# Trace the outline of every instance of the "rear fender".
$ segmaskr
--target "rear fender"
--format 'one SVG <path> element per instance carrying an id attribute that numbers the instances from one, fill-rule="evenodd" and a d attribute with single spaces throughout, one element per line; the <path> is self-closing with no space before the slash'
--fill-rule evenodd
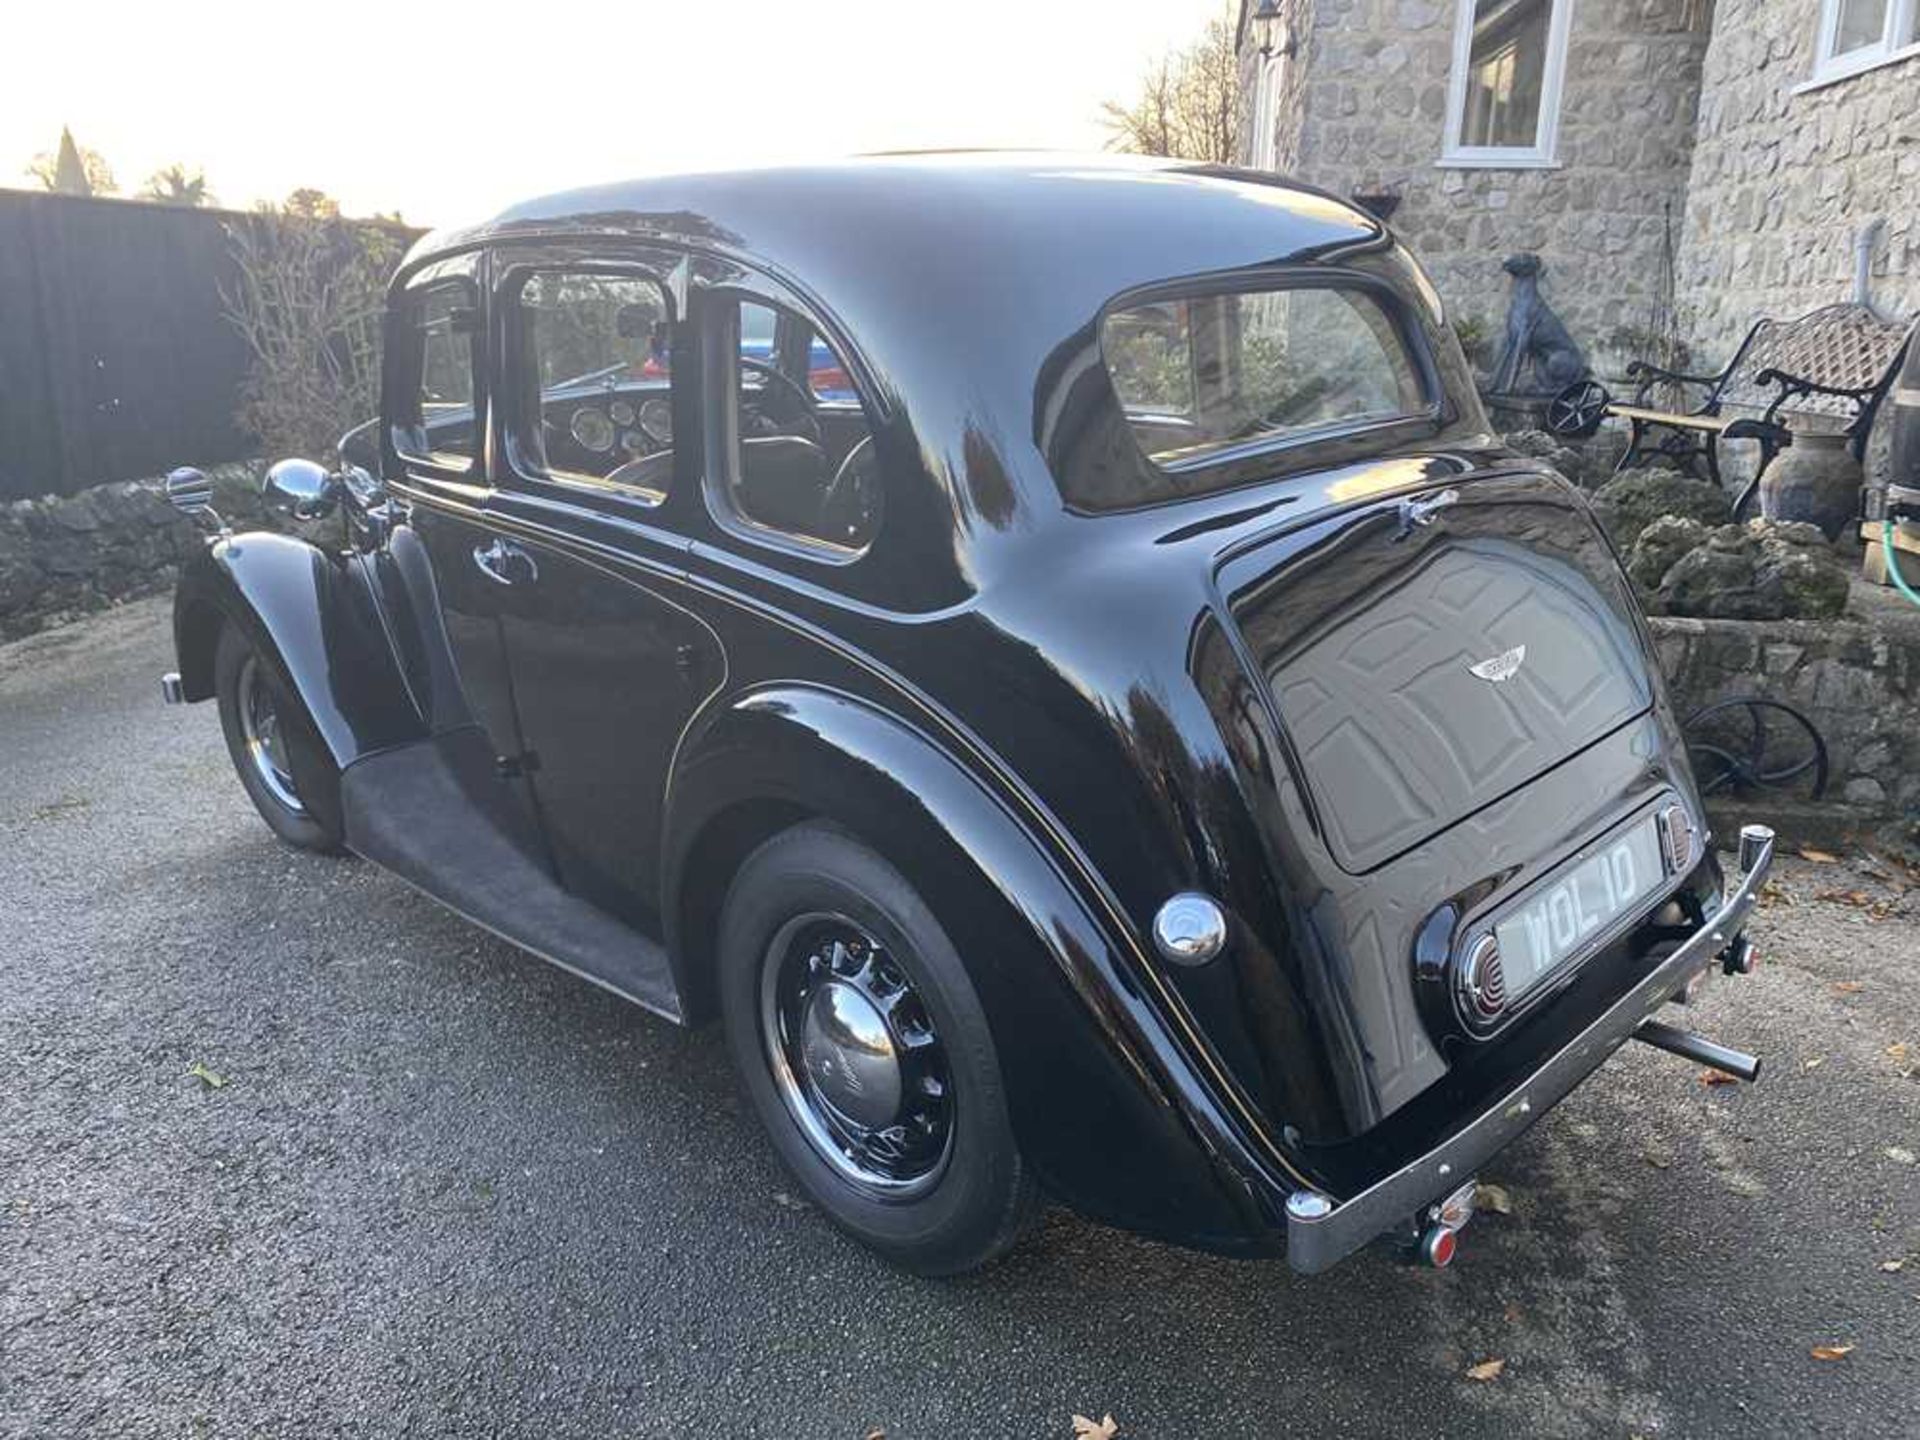
<path id="1" fill-rule="evenodd" d="M 1263 1227 L 1245 1174 L 1246 1152 L 1177 1048 L 1116 965 L 1116 944 L 1030 828 L 957 757 L 918 728 L 851 695 L 809 686 L 783 685 L 748 692 L 703 718 L 685 738 L 671 778 L 666 812 L 665 921 L 676 981 L 691 1021 L 714 1010 L 711 947 L 724 885 L 743 851 L 706 843 L 736 816 L 756 810 L 767 816 L 758 833 L 807 815 L 840 822 L 902 869 L 947 927 L 982 999 L 1008 1086 L 1013 1122 L 1023 1153 L 1051 1191 L 1098 1218 L 1216 1248 L 1246 1248 Z"/>
<path id="2" fill-rule="evenodd" d="M 301 539 L 267 532 L 249 532 L 218 541 L 183 565 L 175 596 L 174 628 L 184 697 L 197 702 L 214 696 L 214 655 L 222 625 L 236 624 L 301 699 L 336 767 L 342 770 L 365 754 L 424 736 L 426 729 L 396 662 L 381 611 L 359 557 L 334 557 Z"/>

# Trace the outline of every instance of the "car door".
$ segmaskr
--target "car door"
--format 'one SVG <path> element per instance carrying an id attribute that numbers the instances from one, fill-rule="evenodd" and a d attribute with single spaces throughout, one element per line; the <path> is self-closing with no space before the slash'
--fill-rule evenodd
<path id="1" fill-rule="evenodd" d="M 411 278 L 397 301 L 388 334 L 384 400 L 396 518 L 377 561 L 387 579 L 391 618 L 405 671 L 430 725 L 462 767 L 463 782 L 482 814 L 542 866 L 550 865 L 532 811 L 532 795 L 513 760 L 522 751 L 502 635 L 502 590 L 480 563 L 503 538 L 486 521 L 485 437 L 488 422 L 479 256 L 462 256 L 434 264 Z"/>
<path id="2" fill-rule="evenodd" d="M 657 930 L 662 802 L 674 745 L 698 704 L 720 681 L 724 667 L 717 637 L 684 602 L 684 539 L 673 522 L 683 468 L 673 446 L 675 422 L 694 399 L 691 386 L 675 388 L 672 363 L 682 331 L 665 255 L 637 264 L 548 250 L 494 256 L 494 352 L 499 358 L 496 481 L 486 506 L 500 547 L 483 566 L 497 609 L 520 751 L 559 878 L 571 892 L 652 933 Z"/>

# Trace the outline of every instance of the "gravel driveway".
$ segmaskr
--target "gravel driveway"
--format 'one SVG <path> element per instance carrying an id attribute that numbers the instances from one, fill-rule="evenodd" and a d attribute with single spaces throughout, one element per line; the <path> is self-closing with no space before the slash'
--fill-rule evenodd
<path id="1" fill-rule="evenodd" d="M 172 665 L 166 603 L 152 600 L 0 650 L 0 1436 L 494 1435 L 989 1440 L 1071 1436 L 1073 1412 L 1114 1415 L 1120 1440 L 1278 1435 L 1913 1435 L 1920 1432 L 1920 1017 L 1920 890 L 1875 917 L 1896 889 L 1850 864 L 1788 863 L 1757 930 L 1767 961 L 1753 980 L 1721 983 L 1698 1014 L 1702 1029 L 1767 1059 L 1758 1087 L 1708 1086 L 1680 1059 L 1630 1046 L 1497 1164 L 1513 1213 L 1477 1218 L 1449 1272 L 1421 1272 L 1369 1253 L 1311 1282 L 1278 1264 L 1219 1261 L 1108 1232 L 1061 1213 L 989 1273 L 946 1284 L 905 1278 L 845 1242 L 792 1194 L 735 1091 L 715 1034 L 682 1034 L 472 928 L 363 862 L 310 858 L 275 844 L 230 775 L 212 707 L 161 708 L 155 676 Z M 1493 1380 L 1465 1375 L 1489 1358 L 1506 1362 Z"/>

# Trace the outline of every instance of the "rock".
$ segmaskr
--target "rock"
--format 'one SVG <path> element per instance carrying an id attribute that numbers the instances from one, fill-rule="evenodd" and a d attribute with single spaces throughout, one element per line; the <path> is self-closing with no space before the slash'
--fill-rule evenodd
<path id="1" fill-rule="evenodd" d="M 1687 553 L 1704 544 L 1710 532 L 1700 521 L 1683 516 L 1669 515 L 1652 520 L 1640 533 L 1627 560 L 1628 573 L 1637 586 L 1648 595 L 1657 592 L 1669 570 Z"/>
<path id="2" fill-rule="evenodd" d="M 1731 518 L 1731 505 L 1725 494 L 1713 485 L 1665 468 L 1636 468 L 1622 473 L 1602 486 L 1593 496 L 1593 509 L 1619 549 L 1630 552 L 1645 527 L 1662 516 L 1676 515 L 1714 526 L 1725 525 Z"/>
<path id="3" fill-rule="evenodd" d="M 1878 780 L 1867 776 L 1861 776 L 1849 780 L 1844 786 L 1843 797 L 1846 802 L 1876 809 L 1884 804 L 1887 799 L 1885 789 Z"/>
<path id="4" fill-rule="evenodd" d="M 1657 613 L 1706 618 L 1767 619 L 1828 619 L 1844 613 L 1849 592 L 1850 574 L 1815 526 L 1764 521 L 1707 529 L 1697 522 L 1670 515 L 1646 525 L 1627 565 L 1634 582 L 1650 592 L 1649 609 Z M 1799 656 L 1783 657 L 1778 669 L 1768 656 L 1769 674 L 1792 668 Z"/>
<path id="5" fill-rule="evenodd" d="M 1764 619 L 1777 617 L 1773 607 L 1756 592 L 1754 560 L 1748 550 L 1718 548 L 1709 541 L 1687 553 L 1665 573 L 1657 592 L 1660 609 L 1668 614 L 1712 618 Z"/>
<path id="6" fill-rule="evenodd" d="M 1625 444 L 1618 437 L 1602 433 L 1583 441 L 1568 441 L 1536 427 L 1509 432 L 1503 437 L 1508 447 L 1519 453 L 1546 461 L 1569 480 L 1585 489 L 1595 489 L 1609 479 Z"/>
<path id="7" fill-rule="evenodd" d="M 1839 616 L 1846 608 L 1850 583 L 1848 572 L 1823 554 L 1771 541 L 1762 543 L 1756 567 L 1756 588 L 1767 594 L 1778 592 L 1781 597 L 1780 615 L 1802 619 L 1823 619 Z"/>

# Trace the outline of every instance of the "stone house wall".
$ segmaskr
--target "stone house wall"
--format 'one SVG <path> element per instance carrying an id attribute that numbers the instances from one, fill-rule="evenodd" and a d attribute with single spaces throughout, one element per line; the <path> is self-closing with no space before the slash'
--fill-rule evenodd
<path id="1" fill-rule="evenodd" d="M 1340 194 L 1393 193 L 1402 197 L 1391 223 L 1429 269 L 1455 320 L 1473 320 L 1488 338 L 1489 362 L 1506 315 L 1509 283 L 1500 262 L 1517 249 L 1536 251 L 1546 262 L 1542 290 L 1604 372 L 1645 348 L 1626 332 L 1652 329 L 1668 256 L 1679 241 L 1705 36 L 1691 0 L 1578 0 L 1573 13 L 1554 169 L 1441 168 L 1456 15 L 1455 0 L 1293 0 L 1286 13 L 1300 52 L 1284 68 L 1291 90 L 1276 106 L 1278 169 Z"/>
<path id="2" fill-rule="evenodd" d="M 1796 94 L 1794 90 L 1812 75 L 1820 9 L 1812 0 L 1719 0 L 1704 64 L 1698 122 L 1678 264 L 1682 327 L 1701 362 L 1723 364 L 1753 321 L 1764 315 L 1791 316 L 1851 297 L 1854 237 L 1866 220 L 1882 215 L 1888 226 L 1875 251 L 1872 298 L 1886 311 L 1906 316 L 1920 311 L 1920 58 L 1912 58 Z"/>

